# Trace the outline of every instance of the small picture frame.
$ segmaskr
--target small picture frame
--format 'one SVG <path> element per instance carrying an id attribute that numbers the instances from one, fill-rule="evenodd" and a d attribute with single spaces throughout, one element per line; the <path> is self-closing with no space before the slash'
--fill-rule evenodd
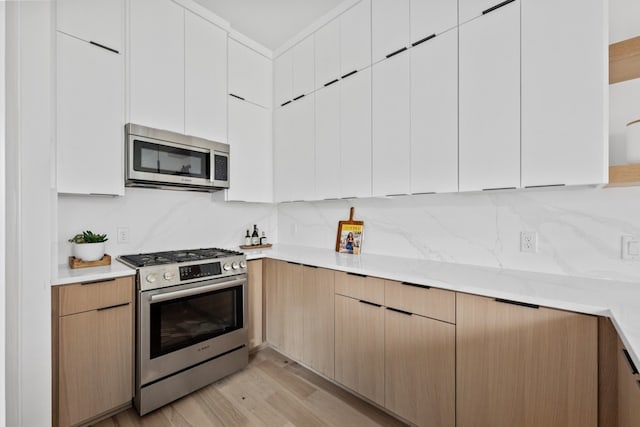
<path id="1" fill-rule="evenodd" d="M 352 254 L 356 255 L 361 253 L 364 225 L 364 221 L 353 221 L 354 212 L 354 208 L 351 206 L 349 220 L 345 221 L 339 221 L 336 242 L 336 252 Z"/>

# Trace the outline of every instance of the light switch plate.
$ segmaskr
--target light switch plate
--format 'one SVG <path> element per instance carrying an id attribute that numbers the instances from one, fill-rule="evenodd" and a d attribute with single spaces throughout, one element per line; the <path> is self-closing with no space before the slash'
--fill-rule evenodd
<path id="1" fill-rule="evenodd" d="M 640 240 L 637 236 L 629 235 L 623 235 L 621 239 L 621 258 L 627 260 L 640 260 Z"/>

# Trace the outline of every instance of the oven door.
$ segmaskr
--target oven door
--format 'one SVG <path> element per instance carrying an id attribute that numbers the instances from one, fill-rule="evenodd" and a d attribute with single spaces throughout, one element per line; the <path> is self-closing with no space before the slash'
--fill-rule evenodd
<path id="1" fill-rule="evenodd" d="M 160 379 L 248 344 L 248 334 L 246 324 L 247 301 L 246 290 L 246 274 L 229 278 L 210 280 L 148 291 L 139 292 L 138 304 L 137 375 L 137 385 L 141 386 Z"/>

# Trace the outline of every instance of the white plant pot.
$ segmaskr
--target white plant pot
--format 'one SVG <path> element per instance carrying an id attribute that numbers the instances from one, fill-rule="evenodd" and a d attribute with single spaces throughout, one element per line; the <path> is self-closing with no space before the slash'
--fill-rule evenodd
<path id="1" fill-rule="evenodd" d="M 104 255 L 105 251 L 105 242 L 100 242 L 98 243 L 81 243 L 83 244 L 74 243 L 72 246 L 72 252 L 74 257 L 81 260 L 86 261 L 96 261 L 102 259 Z"/>

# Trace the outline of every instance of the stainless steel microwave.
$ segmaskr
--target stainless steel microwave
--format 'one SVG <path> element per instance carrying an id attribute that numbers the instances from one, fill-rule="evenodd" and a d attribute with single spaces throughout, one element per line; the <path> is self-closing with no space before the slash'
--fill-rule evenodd
<path id="1" fill-rule="evenodd" d="M 131 186 L 202 191 L 214 191 L 229 188 L 229 145 L 196 137 L 130 123 L 125 125 L 125 145 L 126 161 L 125 186 Z"/>

